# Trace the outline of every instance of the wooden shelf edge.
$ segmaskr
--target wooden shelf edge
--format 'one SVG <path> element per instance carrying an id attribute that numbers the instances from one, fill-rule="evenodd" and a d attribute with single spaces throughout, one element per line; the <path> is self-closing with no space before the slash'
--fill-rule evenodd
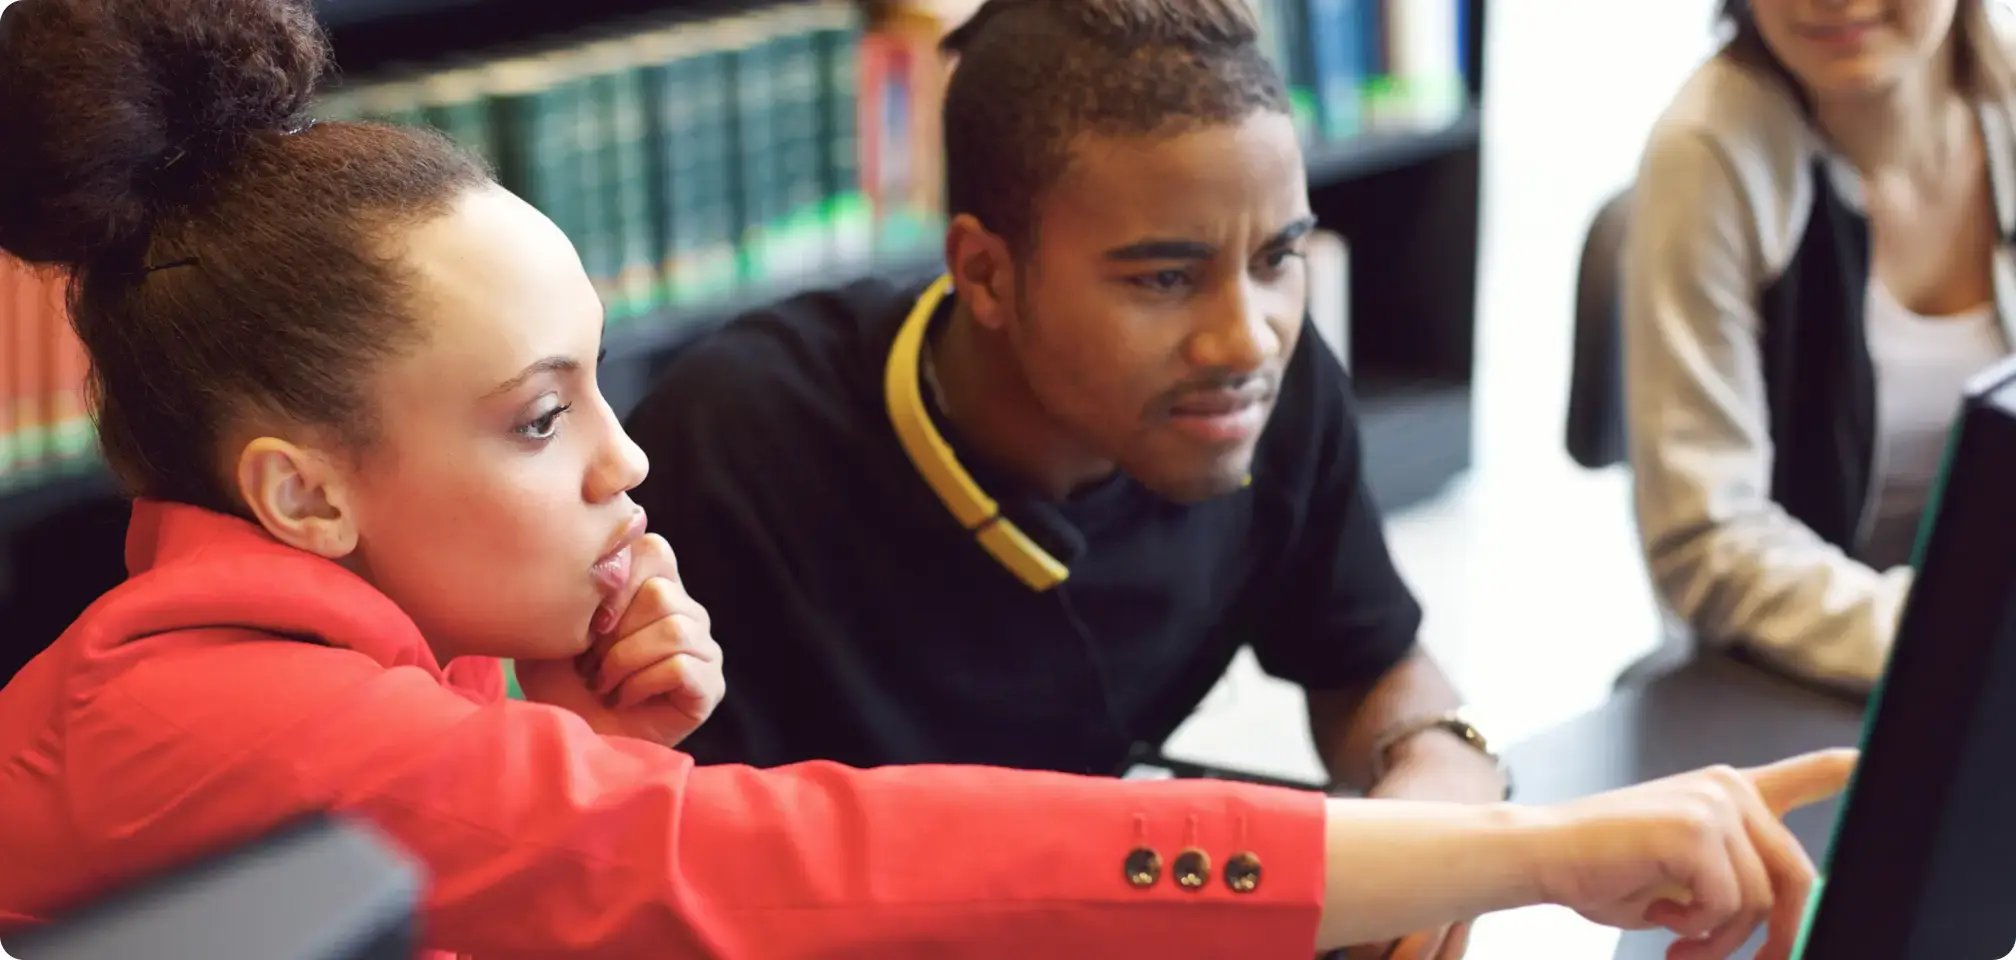
<path id="1" fill-rule="evenodd" d="M 121 495 L 118 483 L 103 465 L 94 461 L 20 476 L 0 476 L 0 535 L 29 521 L 93 500 Z"/>
<path id="2" fill-rule="evenodd" d="M 1348 140 L 1313 143 L 1305 146 L 1307 177 L 1312 189 L 1386 172 L 1464 149 L 1476 147 L 1481 141 L 1481 115 L 1474 106 L 1468 107 L 1447 125 L 1429 130 L 1368 133 Z"/>
<path id="3" fill-rule="evenodd" d="M 646 359 L 695 331 L 809 292 L 840 287 L 862 279 L 881 278 L 897 284 L 923 283 L 943 270 L 942 260 L 934 255 L 922 254 L 868 260 L 857 264 L 836 266 L 800 277 L 768 282 L 743 290 L 712 303 L 659 309 L 623 322 L 605 337 L 606 360 L 619 362 Z"/>
<path id="4" fill-rule="evenodd" d="M 332 29 L 343 28 L 462 8 L 472 8 L 482 5 L 486 0 L 313 0 L 317 16 L 324 26 Z"/>

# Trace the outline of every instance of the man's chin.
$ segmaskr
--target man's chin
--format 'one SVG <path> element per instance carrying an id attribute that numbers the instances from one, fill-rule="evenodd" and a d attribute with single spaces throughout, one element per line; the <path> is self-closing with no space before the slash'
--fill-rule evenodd
<path id="1" fill-rule="evenodd" d="M 1248 485 L 1250 474 L 1250 457 L 1241 457 L 1234 463 L 1215 465 L 1208 470 L 1181 475 L 1169 474 L 1149 477 L 1134 473 L 1134 480 L 1164 499 L 1181 504 L 1195 504 L 1236 493 Z"/>

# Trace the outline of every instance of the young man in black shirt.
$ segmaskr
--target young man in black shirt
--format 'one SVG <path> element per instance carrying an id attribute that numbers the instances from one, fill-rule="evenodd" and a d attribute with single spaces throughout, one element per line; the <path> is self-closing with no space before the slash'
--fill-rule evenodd
<path id="1" fill-rule="evenodd" d="M 1160 745 L 1219 678 L 1240 645 L 1252 644 L 1266 670 L 1306 687 L 1315 741 L 1336 783 L 1378 795 L 1480 803 L 1501 799 L 1507 784 L 1442 672 L 1415 644 L 1421 613 L 1393 567 L 1365 483 L 1346 373 L 1306 326 L 1304 242 L 1312 226 L 1301 154 L 1280 81 L 1258 50 L 1244 0 L 993 0 L 946 42 L 960 56 L 944 108 L 951 221 L 945 244 L 947 276 L 920 290 L 871 281 L 799 298 L 731 323 L 680 350 L 628 426 L 655 466 L 635 496 L 679 553 L 689 591 L 710 610 L 732 693 L 685 746 L 704 762 L 978 763 L 1113 774 L 1139 745 Z M 1461 929 L 1411 937 L 1393 957 L 1459 957 Z"/>

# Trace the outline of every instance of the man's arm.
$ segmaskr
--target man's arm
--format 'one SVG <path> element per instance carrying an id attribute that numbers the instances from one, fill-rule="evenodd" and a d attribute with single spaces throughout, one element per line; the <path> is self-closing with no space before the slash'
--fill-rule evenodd
<path id="1" fill-rule="evenodd" d="M 1461 698 L 1439 666 L 1424 651 L 1416 650 L 1371 684 L 1335 690 L 1310 690 L 1307 695 L 1312 737 L 1334 785 L 1385 796 L 1389 794 L 1372 781 L 1378 765 L 1373 754 L 1381 740 L 1404 725 L 1448 713 L 1461 705 Z M 1404 787 L 1407 794 L 1435 794 L 1434 799 L 1485 802 L 1501 799 L 1505 784 L 1495 762 L 1447 729 L 1432 727 L 1392 743 L 1386 757 L 1386 787 Z"/>
<path id="2" fill-rule="evenodd" d="M 1312 737 L 1334 785 L 1362 791 L 1374 798 L 1489 803 L 1503 799 L 1507 784 L 1497 763 L 1444 727 L 1430 726 L 1395 740 L 1393 734 L 1428 718 L 1444 716 L 1461 705 L 1458 693 L 1435 661 L 1418 647 L 1372 683 L 1344 689 L 1307 691 Z M 1392 943 L 1376 943 L 1356 948 L 1347 956 L 1401 960 L 1460 958 L 1468 946 L 1468 924 L 1424 930 Z M 1384 766 L 1374 756 L 1384 746 Z"/>

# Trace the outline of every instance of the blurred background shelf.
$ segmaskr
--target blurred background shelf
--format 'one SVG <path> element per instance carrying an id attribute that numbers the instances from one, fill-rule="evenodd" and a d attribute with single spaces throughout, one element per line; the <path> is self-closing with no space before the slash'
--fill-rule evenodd
<path id="1" fill-rule="evenodd" d="M 646 393 L 668 354 L 697 331 L 796 292 L 868 276 L 919 284 L 938 270 L 944 217 L 939 115 L 946 72 L 936 41 L 976 0 L 316 0 L 341 68 L 315 116 L 434 126 L 489 161 L 502 183 L 545 211 L 569 234 L 610 310 L 602 383 L 613 407 L 626 412 Z M 1304 138 L 1311 205 L 1324 229 L 1340 236 L 1349 268 L 1312 276 L 1312 291 L 1348 318 L 1339 348 L 1356 376 L 1368 478 L 1380 507 L 1393 512 L 1434 496 L 1471 465 L 1486 0 L 1258 0 L 1263 46 L 1285 74 L 1293 118 Z M 0 269 L 0 453 L 0 678 L 12 652 L 36 647 L 117 575 L 124 506 L 103 469 L 81 461 L 83 374 L 52 291 L 12 296 L 20 282 Z"/>
<path id="2" fill-rule="evenodd" d="M 317 17 L 332 30 L 397 19 L 406 19 L 449 11 L 463 11 L 488 4 L 493 0 L 316 0 Z"/>
<path id="3" fill-rule="evenodd" d="M 1387 172 L 1457 152 L 1478 149 L 1481 131 L 1480 113 L 1473 107 L 1467 107 L 1451 122 L 1438 128 L 1365 133 L 1350 139 L 1309 144 L 1304 150 L 1307 175 L 1313 189 L 1366 176 Z"/>
<path id="4" fill-rule="evenodd" d="M 118 486 L 108 471 L 94 460 L 82 463 L 67 464 L 60 468 L 28 472 L 0 478 L 0 538 L 28 523 L 91 502 L 119 495 Z"/>
<path id="5" fill-rule="evenodd" d="M 802 293 L 831 288 L 861 279 L 880 278 L 898 286 L 924 285 L 944 269 L 940 259 L 920 254 L 915 256 L 883 258 L 767 286 L 759 290 L 745 290 L 711 303 L 656 311 L 604 336 L 605 355 L 598 376 L 604 396 L 619 415 L 626 416 L 647 393 L 656 374 L 672 353 L 689 341 L 730 320 Z"/>

